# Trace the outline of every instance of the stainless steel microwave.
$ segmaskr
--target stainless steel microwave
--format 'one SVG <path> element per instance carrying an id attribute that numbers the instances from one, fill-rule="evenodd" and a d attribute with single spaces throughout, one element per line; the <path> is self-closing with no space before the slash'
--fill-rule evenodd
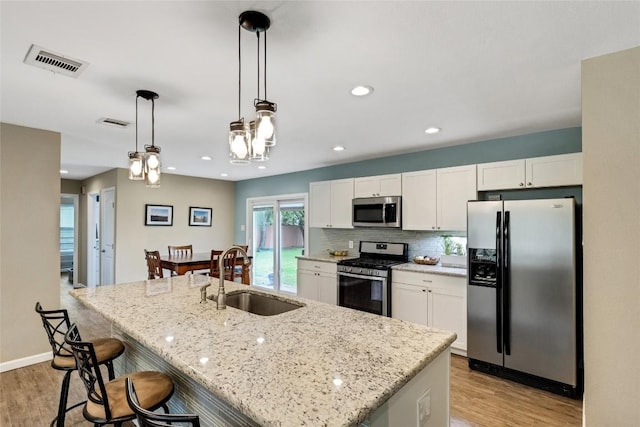
<path id="1" fill-rule="evenodd" d="M 386 197 L 355 198 L 352 202 L 352 222 L 354 227 L 376 227 L 401 228 L 401 196 L 389 196 Z"/>

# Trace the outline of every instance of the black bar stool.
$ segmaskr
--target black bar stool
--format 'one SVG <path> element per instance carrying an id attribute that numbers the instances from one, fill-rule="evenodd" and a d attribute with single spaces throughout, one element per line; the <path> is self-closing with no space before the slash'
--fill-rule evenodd
<path id="1" fill-rule="evenodd" d="M 162 414 L 149 411 L 140 406 L 140 403 L 132 379 L 128 377 L 125 381 L 127 402 L 136 415 L 140 427 L 171 427 L 175 423 L 189 423 L 193 427 L 200 427 L 200 424 L 198 415 L 192 414 Z"/>
<path id="2" fill-rule="evenodd" d="M 65 372 L 62 383 L 57 416 L 52 421 L 49 425 L 64 426 L 66 412 L 85 403 L 85 400 L 67 408 L 67 403 L 71 373 L 76 369 L 76 362 L 71 349 L 65 342 L 64 338 L 71 325 L 68 314 L 67 309 L 49 310 L 44 310 L 38 301 L 34 309 L 40 316 L 52 349 L 53 357 L 51 364 L 52 368 Z M 98 365 L 106 365 L 110 379 L 114 378 L 113 360 L 122 354 L 125 349 L 123 342 L 115 338 L 100 338 L 92 341 L 96 352 Z"/>
<path id="3" fill-rule="evenodd" d="M 130 407 L 126 399 L 125 379 L 129 377 L 135 380 L 138 385 L 138 396 L 142 406 L 148 410 L 153 411 L 161 407 L 168 413 L 168 408 L 166 404 L 174 392 L 173 382 L 169 376 L 161 372 L 151 371 L 144 371 L 127 374 L 105 382 L 98 364 L 95 348 L 92 342 L 82 342 L 76 325 L 72 324 L 65 336 L 65 341 L 70 347 L 76 360 L 77 370 L 87 392 L 87 400 L 83 410 L 84 417 L 96 426 L 108 424 L 113 424 L 117 427 L 121 426 L 123 422 L 135 419 L 136 415 Z"/>

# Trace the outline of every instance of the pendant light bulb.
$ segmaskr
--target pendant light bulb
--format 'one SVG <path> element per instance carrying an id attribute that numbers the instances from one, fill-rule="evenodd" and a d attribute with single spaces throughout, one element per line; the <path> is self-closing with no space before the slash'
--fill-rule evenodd
<path id="1" fill-rule="evenodd" d="M 158 155 L 155 153 L 149 153 L 147 159 L 147 163 L 149 170 L 152 170 L 158 168 L 160 162 L 159 159 Z"/>
<path id="2" fill-rule="evenodd" d="M 159 169 L 151 169 L 147 174 L 146 185 L 147 187 L 154 188 L 160 187 L 160 173 Z"/>
<path id="3" fill-rule="evenodd" d="M 258 133 L 259 137 L 263 140 L 273 138 L 274 128 L 272 121 L 270 117 L 265 117 L 260 121 L 260 125 L 258 129 Z"/>
<path id="4" fill-rule="evenodd" d="M 275 131 L 275 118 L 276 104 L 266 101 L 259 101 L 255 103 L 256 111 L 256 128 L 257 136 L 263 139 L 267 147 L 276 146 Z"/>
<path id="5" fill-rule="evenodd" d="M 243 120 L 242 119 L 230 123 L 229 142 L 229 149 L 230 163 L 235 164 L 248 164 L 250 161 L 250 149 L 248 135 L 248 131 Z"/>
<path id="6" fill-rule="evenodd" d="M 129 180 L 145 180 L 144 171 L 144 154 L 139 152 L 129 152 Z"/>
<path id="7" fill-rule="evenodd" d="M 252 146 L 253 152 L 257 155 L 263 155 L 265 151 L 266 146 L 265 145 L 264 139 L 260 137 L 256 137 L 253 141 Z"/>
<path id="8" fill-rule="evenodd" d="M 235 135 L 232 142 L 231 147 L 231 149 L 236 156 L 240 158 L 245 158 L 248 152 L 245 142 L 245 138 L 241 135 Z"/>

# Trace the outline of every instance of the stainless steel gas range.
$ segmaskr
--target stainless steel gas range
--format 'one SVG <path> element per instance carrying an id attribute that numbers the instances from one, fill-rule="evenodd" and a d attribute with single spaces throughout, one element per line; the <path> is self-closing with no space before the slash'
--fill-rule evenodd
<path id="1" fill-rule="evenodd" d="M 396 243 L 361 241 L 359 246 L 360 258 L 339 261 L 337 265 L 338 277 L 338 305 L 390 317 L 391 313 L 391 266 L 408 262 L 408 243 Z"/>

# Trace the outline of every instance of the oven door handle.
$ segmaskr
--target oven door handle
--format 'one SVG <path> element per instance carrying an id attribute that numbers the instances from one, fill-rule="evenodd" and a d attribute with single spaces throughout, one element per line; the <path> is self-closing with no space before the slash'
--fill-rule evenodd
<path id="1" fill-rule="evenodd" d="M 361 275 L 352 273 L 342 272 L 337 272 L 338 276 L 342 276 L 356 278 L 370 280 L 375 280 L 386 281 L 387 277 L 371 276 Z"/>

